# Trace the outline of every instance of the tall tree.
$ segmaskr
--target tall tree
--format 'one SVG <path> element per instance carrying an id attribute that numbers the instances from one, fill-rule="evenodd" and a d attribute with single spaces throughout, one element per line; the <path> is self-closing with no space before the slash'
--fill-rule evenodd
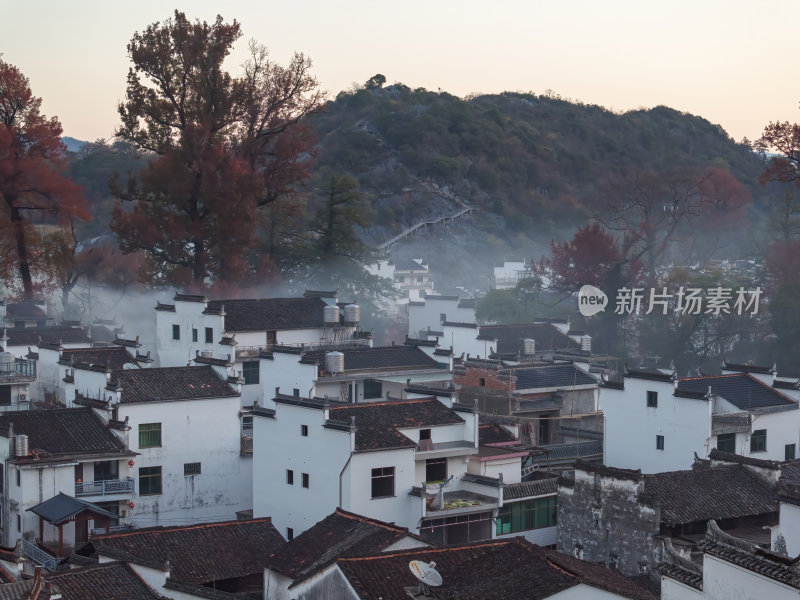
<path id="1" fill-rule="evenodd" d="M 40 113 L 41 99 L 33 95 L 27 78 L 15 67 L 0 59 L 0 190 L 2 218 L 9 223 L 10 227 L 0 229 L 0 233 L 13 237 L 14 261 L 24 297 L 32 298 L 36 290 L 35 256 L 30 235 L 34 215 L 41 215 L 39 223 L 56 222 L 67 223 L 74 218 L 89 219 L 81 189 L 63 174 L 66 168 L 66 148 L 60 138 L 62 126 L 56 117 L 48 118 Z"/>
<path id="2" fill-rule="evenodd" d="M 366 267 L 377 262 L 378 252 L 359 239 L 356 228 L 369 226 L 371 213 L 355 178 L 339 173 L 323 172 L 311 202 L 310 219 L 306 248 L 303 280 L 309 285 L 323 289 L 334 288 L 357 299 L 361 304 L 369 302 L 366 312 L 376 312 L 382 302 L 394 296 L 394 289 L 391 280 L 368 273 Z"/>
<path id="3" fill-rule="evenodd" d="M 213 23 L 190 22 L 184 14 L 175 10 L 174 17 L 134 35 L 127 49 L 133 65 L 129 71 L 126 99 L 118 108 L 123 123 L 116 135 L 155 155 L 137 179 L 130 179 L 127 188 L 115 187 L 119 201 L 112 212 L 112 225 L 125 251 L 146 250 L 151 262 L 150 276 L 154 281 L 196 287 L 222 281 L 235 282 L 255 273 L 268 262 L 251 251 L 257 242 L 258 208 L 289 194 L 306 175 L 298 165 L 310 146 L 298 121 L 319 106 L 315 80 L 307 73 L 311 63 L 297 54 L 287 70 L 268 62 L 264 48 L 252 45 L 253 56 L 238 79 L 226 71 L 222 64 L 241 34 L 238 22 L 225 23 L 220 15 Z"/>

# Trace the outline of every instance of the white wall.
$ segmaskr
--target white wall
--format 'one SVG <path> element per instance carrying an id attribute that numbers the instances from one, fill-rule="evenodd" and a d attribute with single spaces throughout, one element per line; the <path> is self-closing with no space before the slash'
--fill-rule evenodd
<path id="1" fill-rule="evenodd" d="M 399 450 L 372 452 L 354 454 L 348 467 L 350 486 L 349 502 L 343 508 L 352 512 L 388 522 L 394 522 L 415 532 L 419 521 L 422 516 L 422 498 L 409 495 L 411 487 L 420 483 L 416 479 L 413 447 Z M 371 499 L 372 468 L 395 467 L 394 497 Z"/>
<path id="2" fill-rule="evenodd" d="M 473 357 L 480 356 L 483 358 L 489 356 L 491 346 L 496 350 L 496 343 L 476 339 L 478 332 L 478 328 L 451 326 L 449 325 L 441 328 L 444 334 L 439 341 L 440 346 L 447 348 L 452 346 L 454 356 L 458 357 L 463 353 L 466 358 L 467 353 Z"/>
<path id="3" fill-rule="evenodd" d="M 352 435 L 348 432 L 324 428 L 325 417 L 324 410 L 277 403 L 275 419 L 254 415 L 253 422 L 253 503 L 254 517 L 270 516 L 275 526 L 283 536 L 287 538 L 287 528 L 292 527 L 295 537 L 329 514 L 339 505 L 340 474 L 349 461 Z M 302 472 L 310 475 L 309 489 L 302 488 Z M 294 472 L 294 484 L 287 484 L 287 468 Z M 308 425 L 308 437 L 301 436 L 301 425 Z"/>
<path id="4" fill-rule="evenodd" d="M 785 544 L 787 555 L 790 557 L 797 557 L 800 553 L 800 506 L 785 502 L 780 502 L 779 517 L 779 525 L 772 529 L 771 544 L 773 550 L 776 550 L 776 543 L 778 536 L 782 537 Z"/>
<path id="5" fill-rule="evenodd" d="M 797 600 L 800 595 L 800 591 L 770 578 L 727 562 L 705 553 L 703 565 L 703 598 L 710 600 L 750 600 L 754 599 L 785 600 Z"/>
<path id="6" fill-rule="evenodd" d="M 700 456 L 707 456 L 711 435 L 711 403 L 705 400 L 681 398 L 673 396 L 674 387 L 672 383 L 626 378 L 624 391 L 605 387 L 600 390 L 599 405 L 604 414 L 604 465 L 632 469 L 640 469 L 645 473 L 654 473 L 692 468 L 695 452 Z M 647 407 L 647 390 L 658 391 L 658 406 L 654 408 Z M 664 450 L 656 450 L 656 435 L 664 435 Z"/>
<path id="7" fill-rule="evenodd" d="M 137 526 L 171 525 L 235 519 L 235 512 L 252 508 L 252 459 L 240 456 L 240 403 L 238 397 L 215 399 L 189 400 L 119 405 L 118 419 L 123 420 L 129 416 L 130 434 L 130 449 L 142 453 L 135 460 L 134 474 L 137 478 L 137 498 L 130 516 Z M 138 478 L 141 467 L 162 466 L 162 495 L 140 496 L 141 486 Z M 139 425 L 143 423 L 161 423 L 162 447 L 139 448 Z M 201 475 L 184 476 L 184 463 L 201 462 Z"/>
<path id="8" fill-rule="evenodd" d="M 315 396 L 314 386 L 317 378 L 317 365 L 301 363 L 299 354 L 290 353 L 274 352 L 272 359 L 260 359 L 260 379 L 264 400 L 274 398 L 276 388 L 280 388 L 282 394 L 292 395 L 294 389 L 298 389 L 301 397 Z"/>
<path id="9" fill-rule="evenodd" d="M 700 599 L 704 598 L 704 592 L 668 577 L 661 576 L 661 600 L 690 600 L 694 598 Z"/>
<path id="10" fill-rule="evenodd" d="M 737 435 L 737 453 L 759 459 L 781 461 L 785 461 L 785 445 L 794 443 L 796 456 L 800 458 L 800 410 L 795 409 L 770 413 L 754 413 L 751 422 L 751 430 L 755 431 L 763 429 L 767 429 L 767 447 L 766 452 L 750 452 L 750 434 Z"/>
<path id="11" fill-rule="evenodd" d="M 156 358 L 160 367 L 174 366 L 187 366 L 195 358 L 197 350 L 211 350 L 214 357 L 223 357 L 232 352 L 231 347 L 218 344 L 222 337 L 223 323 L 223 316 L 203 313 L 206 308 L 206 302 L 174 301 L 175 312 L 156 310 Z M 213 332 L 211 344 L 205 343 L 205 327 L 211 327 Z M 175 323 L 180 326 L 180 340 L 174 340 L 172 328 Z M 192 342 L 192 329 L 197 329 L 198 342 Z"/>

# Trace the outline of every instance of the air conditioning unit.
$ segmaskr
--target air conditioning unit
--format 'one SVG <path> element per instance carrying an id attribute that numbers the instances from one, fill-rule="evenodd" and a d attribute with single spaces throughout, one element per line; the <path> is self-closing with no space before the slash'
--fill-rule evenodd
<path id="1" fill-rule="evenodd" d="M 19 394 L 19 402 L 26 402 L 27 400 L 27 395 L 25 394 Z"/>

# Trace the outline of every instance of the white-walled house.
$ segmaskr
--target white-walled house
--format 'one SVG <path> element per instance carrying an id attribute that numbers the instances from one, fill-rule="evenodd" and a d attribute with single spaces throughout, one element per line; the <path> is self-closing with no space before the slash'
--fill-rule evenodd
<path id="1" fill-rule="evenodd" d="M 35 384 L 37 376 L 36 361 L 30 358 L 19 358 L 8 352 L 0 352 L 0 411 L 26 410 L 30 407 L 31 399 L 31 387 Z"/>
<path id="2" fill-rule="evenodd" d="M 413 548 L 424 548 L 430 546 L 424 540 L 398 525 L 366 517 L 337 508 L 334 512 L 288 542 L 267 558 L 264 597 L 273 600 L 287 600 L 298 597 L 299 591 L 310 585 L 309 579 L 315 581 L 325 578 L 325 573 L 338 558 L 395 551 Z"/>
<path id="3" fill-rule="evenodd" d="M 476 323 L 475 312 L 476 300 L 472 298 L 461 298 L 457 296 L 427 294 L 418 299 L 409 302 L 407 307 L 408 315 L 408 335 L 413 338 L 425 336 L 428 330 L 439 330 L 442 323 L 446 321 L 458 323 Z"/>
<path id="4" fill-rule="evenodd" d="M 43 535 L 43 542 L 53 547 L 58 540 L 56 528 L 43 523 L 30 509 L 61 494 L 83 502 L 90 502 L 119 517 L 122 523 L 129 522 L 129 503 L 135 499 L 135 482 L 131 475 L 130 461 L 137 455 L 124 444 L 124 427 L 106 422 L 90 408 L 59 409 L 7 412 L 0 415 L 0 456 L 3 466 L 2 520 L 4 546 L 13 545 L 20 537 L 30 544 Z M 88 522 L 82 521 L 78 527 L 73 521 L 64 526 L 64 541 L 67 548 L 88 540 Z"/>
<path id="5" fill-rule="evenodd" d="M 134 355 L 124 345 L 108 345 L 79 348 L 65 348 L 58 344 L 48 344 L 42 343 L 35 352 L 37 377 L 31 391 L 39 401 L 51 399 L 50 404 L 67 405 L 65 376 L 68 368 L 78 365 L 114 370 L 146 367 L 152 362 L 148 356 Z"/>
<path id="6" fill-rule="evenodd" d="M 779 510 L 779 521 L 778 526 L 772 528 L 771 535 L 771 549 L 775 552 L 785 556 L 794 557 L 800 556 L 800 459 L 782 464 L 778 490 Z"/>
<path id="7" fill-rule="evenodd" d="M 688 560 L 670 547 L 665 561 L 658 566 L 661 576 L 661 600 L 728 600 L 734 598 L 750 599 L 793 600 L 800 599 L 800 579 L 797 572 L 798 558 L 790 559 L 772 553 L 748 541 L 728 534 L 720 529 L 714 521 L 710 521 L 705 538 L 700 544 L 703 556 L 701 564 Z"/>
<path id="8" fill-rule="evenodd" d="M 489 525 L 496 500 L 475 495 L 476 503 L 466 508 L 429 510 L 436 498 L 422 489 L 425 482 L 451 480 L 446 490 L 448 496 L 462 491 L 469 496 L 461 479 L 466 472 L 469 456 L 478 454 L 478 421 L 473 409 L 455 404 L 451 409 L 435 398 L 395 400 L 358 404 L 334 404 L 321 400 L 276 395 L 273 408 L 254 408 L 254 516 L 271 515 L 277 528 L 289 538 L 306 530 L 337 507 L 372 518 L 394 522 L 416 533 L 426 528 L 426 520 L 433 514 L 442 519 L 457 515 L 483 513 L 478 521 L 486 529 L 483 539 L 491 537 Z M 452 525 L 444 520 L 442 526 Z"/>
<path id="9" fill-rule="evenodd" d="M 432 565 L 443 581 L 431 590 L 438 598 L 456 598 L 466 600 L 482 600 L 492 598 L 535 598 L 539 600 L 656 600 L 651 593 L 608 567 L 584 562 L 558 552 L 530 544 L 520 538 L 487 542 L 463 543 L 443 548 L 414 548 L 339 558 L 327 568 L 294 586 L 291 597 L 303 600 L 372 600 L 376 599 L 395 600 L 419 597 L 420 584 L 408 566 L 413 560 L 423 569 Z"/>
<path id="10" fill-rule="evenodd" d="M 794 458 L 800 436 L 800 413 L 797 402 L 747 373 L 679 379 L 675 376 L 651 370 L 635 370 L 627 369 L 622 381 L 604 381 L 600 392 L 600 408 L 604 414 L 604 464 L 615 467 L 641 470 L 650 473 L 690 468 L 696 454 L 704 459 L 713 448 L 759 459 L 781 461 Z"/>
<path id="11" fill-rule="evenodd" d="M 264 399 L 264 389 L 274 389 L 274 385 L 260 377 L 259 355 L 270 352 L 274 346 L 300 347 L 308 345 L 343 343 L 371 344 L 371 334 L 359 330 L 360 311 L 356 305 L 337 305 L 337 292 L 309 292 L 300 298 L 233 299 L 211 300 L 199 295 L 175 294 L 172 304 L 158 303 L 156 307 L 157 325 L 157 353 L 160 366 L 184 366 L 193 362 L 204 363 L 203 359 L 225 360 L 242 378 L 242 407 Z"/>
<path id="12" fill-rule="evenodd" d="M 355 402 L 382 400 L 389 394 L 395 397 L 400 397 L 409 380 L 413 383 L 444 388 L 448 387 L 452 379 L 450 367 L 450 356 L 442 357 L 447 363 L 437 360 L 414 344 L 376 347 L 360 346 L 312 346 L 305 348 L 278 346 L 273 347 L 271 353 L 260 355 L 260 380 L 282 390 L 291 391 L 293 396 L 326 397 L 334 401 Z"/>
<path id="13" fill-rule="evenodd" d="M 229 380 L 224 367 L 207 366 L 154 368 L 116 371 L 74 365 L 68 368 L 67 398 L 77 405 L 86 405 L 107 412 L 111 421 L 124 424 L 129 430 L 128 447 L 139 454 L 133 473 L 137 481 L 137 494 L 130 518 L 136 526 L 167 525 L 230 519 L 238 512 L 252 508 L 252 458 L 242 450 L 242 419 L 238 386 Z"/>

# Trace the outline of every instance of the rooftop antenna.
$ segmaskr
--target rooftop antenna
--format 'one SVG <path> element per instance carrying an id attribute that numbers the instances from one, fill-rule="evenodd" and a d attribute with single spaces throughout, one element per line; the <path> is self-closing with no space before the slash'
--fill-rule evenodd
<path id="1" fill-rule="evenodd" d="M 433 562 L 427 563 L 420 560 L 412 560 L 409 564 L 409 568 L 414 576 L 418 579 L 419 583 L 417 596 L 421 595 L 430 596 L 430 587 L 437 587 L 442 585 L 443 581 L 442 577 L 435 569 L 437 563 Z"/>

